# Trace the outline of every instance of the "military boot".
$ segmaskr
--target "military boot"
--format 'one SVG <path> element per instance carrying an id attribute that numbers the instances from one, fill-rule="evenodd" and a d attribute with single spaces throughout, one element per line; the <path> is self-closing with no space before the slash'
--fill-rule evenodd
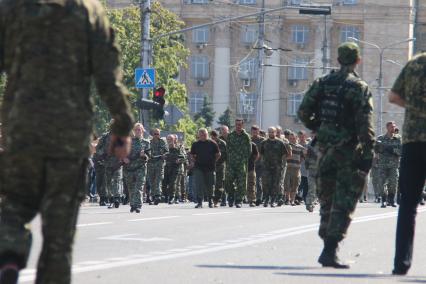
<path id="1" fill-rule="evenodd" d="M 268 207 L 269 199 L 270 198 L 266 197 L 264 199 L 263 205 L 264 207 Z"/>
<path id="2" fill-rule="evenodd" d="M 393 194 L 389 194 L 388 197 L 388 205 L 393 207 L 397 207 L 397 205 L 395 203 L 395 195 Z"/>
<path id="3" fill-rule="evenodd" d="M 100 197 L 99 205 L 102 206 L 106 206 L 107 204 L 105 200 L 105 197 Z"/>
<path id="4" fill-rule="evenodd" d="M 0 284 L 14 284 L 18 283 L 19 271 L 17 264 L 11 263 L 3 266 L 2 267 L 0 271 Z"/>
<path id="5" fill-rule="evenodd" d="M 203 207 L 202 203 L 202 199 L 200 198 L 198 198 L 198 201 L 196 206 L 194 207 L 197 208 L 202 208 Z"/>
<path id="6" fill-rule="evenodd" d="M 381 199 L 382 203 L 381 208 L 386 208 L 387 206 L 387 199 L 386 195 L 382 195 Z"/>
<path id="7" fill-rule="evenodd" d="M 209 198 L 208 204 L 209 208 L 213 208 L 214 207 L 213 203 L 213 199 L 211 198 Z"/>
<path id="8" fill-rule="evenodd" d="M 159 196 L 155 196 L 154 199 L 154 203 L 152 204 L 157 205 L 159 204 L 161 200 Z"/>
<path id="9" fill-rule="evenodd" d="M 324 267 L 331 267 L 339 269 L 348 269 L 350 265 L 344 264 L 338 259 L 337 252 L 338 243 L 335 239 L 328 238 L 324 240 L 324 248 L 318 260 L 319 263 Z"/>

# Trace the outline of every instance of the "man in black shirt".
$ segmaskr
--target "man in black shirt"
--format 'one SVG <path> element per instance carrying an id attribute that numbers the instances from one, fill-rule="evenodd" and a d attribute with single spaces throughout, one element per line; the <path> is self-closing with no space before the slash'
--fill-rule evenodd
<path id="1" fill-rule="evenodd" d="M 198 140 L 192 144 L 191 153 L 194 162 L 193 171 L 194 182 L 197 199 L 197 204 L 195 208 L 202 208 L 202 203 L 205 197 L 207 197 L 209 202 L 209 207 L 213 208 L 213 193 L 215 181 L 215 165 L 221 154 L 218 145 L 213 141 L 208 138 L 208 133 L 206 129 L 203 128 L 198 131 Z"/>

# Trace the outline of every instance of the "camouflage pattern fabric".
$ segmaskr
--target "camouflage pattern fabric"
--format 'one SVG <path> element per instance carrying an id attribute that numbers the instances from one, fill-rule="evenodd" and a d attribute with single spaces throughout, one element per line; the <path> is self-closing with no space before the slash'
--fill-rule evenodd
<path id="1" fill-rule="evenodd" d="M 379 181 L 379 177 L 377 163 L 377 158 L 374 158 L 370 175 L 374 193 L 375 194 L 375 198 L 381 197 L 382 191 L 381 193 Z"/>
<path id="2" fill-rule="evenodd" d="M 102 135 L 99 139 L 98 143 L 96 147 L 96 151 L 93 158 L 96 177 L 96 190 L 98 194 L 101 199 L 105 199 L 107 197 L 106 188 L 106 179 L 105 162 L 107 155 L 108 150 L 107 145 L 110 138 L 109 132 Z"/>
<path id="3" fill-rule="evenodd" d="M 251 202 L 255 202 L 256 200 L 256 173 L 253 169 L 253 171 L 249 171 L 247 175 L 247 199 L 249 203 Z"/>
<path id="4" fill-rule="evenodd" d="M 148 156 L 149 154 L 150 144 L 149 140 L 141 138 L 134 137 L 132 140 L 132 145 L 130 154 L 128 158 L 130 162 L 123 166 L 123 174 L 124 180 L 127 186 L 129 194 L 129 202 L 131 207 L 140 208 L 142 207 L 142 194 L 146 179 L 146 168 L 147 158 L 140 157 L 140 153 L 143 151 Z"/>
<path id="5" fill-rule="evenodd" d="M 2 192 L 3 197 L 0 207 L 0 265 L 13 259 L 17 261 L 20 268 L 25 268 L 31 244 L 31 233 L 25 226 L 40 212 L 43 225 L 43 245 L 38 264 L 36 283 L 69 284 L 71 280 L 72 246 L 79 206 L 85 195 L 86 162 L 89 155 L 89 148 L 93 126 L 93 108 L 90 98 L 90 89 L 93 77 L 100 96 L 106 104 L 115 121 L 111 128 L 112 133 L 119 136 L 128 136 L 133 124 L 129 105 L 125 97 L 128 93 L 121 83 L 121 73 L 118 48 L 104 11 L 99 1 L 79 0 L 32 1 L 20 0 L 0 0 L 0 72 L 6 72 L 8 80 L 1 111 L 2 130 L 5 142 L 4 163 L 1 167 L 5 169 Z"/>
<path id="6" fill-rule="evenodd" d="M 256 180 L 256 200 L 260 201 L 264 198 L 262 198 L 263 194 L 262 185 L 262 159 L 258 159 L 255 164 Z M 259 149 L 260 149 L 260 145 L 264 140 L 265 142 L 265 138 L 259 136 L 255 138 L 253 137 L 251 138 L 252 142 L 254 142 L 258 148 Z"/>
<path id="7" fill-rule="evenodd" d="M 186 160 L 186 154 L 181 146 L 174 148 L 169 148 L 169 152 L 166 155 L 166 161 L 164 178 L 163 183 L 163 189 L 165 189 L 164 194 L 170 198 L 175 198 L 177 201 L 180 197 L 180 186 L 181 178 L 183 171 L 183 165 Z"/>
<path id="8" fill-rule="evenodd" d="M 151 139 L 150 144 L 151 142 L 151 158 L 148 162 L 147 175 L 151 190 L 151 196 L 158 198 L 161 196 L 162 181 L 164 177 L 164 172 L 165 162 L 161 156 L 166 154 L 168 152 L 168 148 L 167 144 L 164 139 Z"/>
<path id="9" fill-rule="evenodd" d="M 260 145 L 259 154 L 260 152 L 263 167 L 262 172 L 263 176 L 262 177 L 263 199 L 267 201 L 271 200 L 273 203 L 278 196 L 280 190 L 280 185 L 282 178 L 282 174 L 284 166 L 284 161 L 283 157 L 287 156 L 289 152 L 282 140 L 277 138 L 275 139 L 268 139 L 263 141 Z"/>
<path id="10" fill-rule="evenodd" d="M 216 161 L 215 172 L 216 172 L 214 198 L 216 202 L 220 202 L 222 200 L 224 193 L 225 171 L 226 171 L 227 149 L 226 142 L 220 138 L 216 140 L 213 140 L 218 144 L 219 150 L 221 154 L 220 158 Z"/>
<path id="11" fill-rule="evenodd" d="M 285 179 L 287 168 L 287 159 L 289 155 L 290 154 L 287 154 L 287 155 L 283 157 L 283 166 L 280 177 L 281 177 L 281 179 L 279 185 L 279 190 L 277 198 L 276 197 L 277 201 L 282 202 L 284 198 L 285 188 Z M 292 152 L 292 149 L 288 140 L 283 136 L 280 138 L 279 139 L 283 141 L 288 153 L 293 153 Z"/>
<path id="12" fill-rule="evenodd" d="M 344 66 L 339 70 L 316 80 L 305 95 L 298 112 L 299 117 L 306 127 L 317 132 L 316 138 L 320 151 L 318 170 L 317 191 L 321 206 L 320 212 L 321 218 L 319 234 L 322 239 L 331 238 L 339 241 L 343 239 L 349 226 L 352 214 L 360 197 L 366 181 L 366 176 L 371 166 L 374 153 L 374 134 L 372 122 L 373 107 L 372 102 L 372 96 L 367 84 L 359 78 L 357 74 L 348 67 Z"/>
<path id="13" fill-rule="evenodd" d="M 241 203 L 246 193 L 247 173 L 247 168 L 248 160 L 251 154 L 251 142 L 250 137 L 245 130 L 241 130 L 243 131 L 239 134 L 235 131 L 231 132 L 228 136 L 227 143 L 227 161 L 225 181 L 225 188 L 228 198 L 231 202 L 234 201 L 238 203 Z"/>
<path id="14" fill-rule="evenodd" d="M 315 201 L 317 198 L 317 189 L 316 182 L 317 172 L 318 152 L 319 150 L 317 145 L 312 145 L 312 143 L 308 145 L 307 146 L 307 153 L 305 162 L 305 166 L 308 172 L 308 190 L 305 202 L 307 206 L 313 205 Z"/>
<path id="15" fill-rule="evenodd" d="M 403 99 L 405 100 L 405 116 L 402 134 L 402 143 L 421 142 L 426 142 L 426 96 L 424 90 L 425 89 L 424 82 L 424 77 L 426 62 L 426 53 L 421 53 L 408 62 L 399 75 L 392 88 L 392 91 L 397 94 Z"/>

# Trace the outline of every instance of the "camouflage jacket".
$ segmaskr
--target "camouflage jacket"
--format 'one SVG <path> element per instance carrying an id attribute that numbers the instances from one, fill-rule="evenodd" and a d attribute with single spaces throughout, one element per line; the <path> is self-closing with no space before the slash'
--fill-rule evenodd
<path id="1" fill-rule="evenodd" d="M 221 154 L 220 158 L 216 161 L 216 165 L 221 165 L 225 163 L 227 159 L 227 145 L 225 141 L 219 138 L 220 139 L 214 140 L 218 145 L 219 149 L 219 150 Z"/>
<path id="2" fill-rule="evenodd" d="M 106 132 L 100 137 L 96 146 L 96 150 L 93 156 L 93 161 L 96 167 L 97 166 L 102 166 L 104 165 L 108 155 L 108 145 L 110 137 L 110 133 Z"/>
<path id="3" fill-rule="evenodd" d="M 131 151 L 128 157 L 129 161 L 129 163 L 124 165 L 123 168 L 126 171 L 134 171 L 138 169 L 145 168 L 146 166 L 147 161 L 150 155 L 150 141 L 146 139 L 142 138 L 133 137 L 132 140 Z M 140 157 L 141 152 L 144 152 L 146 156 L 145 158 Z"/>
<path id="4" fill-rule="evenodd" d="M 419 142 L 426 142 L 426 101 L 425 84 L 424 84 L 426 77 L 426 53 L 422 53 L 409 61 L 403 69 L 392 87 L 392 91 L 400 96 L 405 102 L 405 116 L 402 134 L 402 143 Z"/>
<path id="5" fill-rule="evenodd" d="M 309 89 L 305 95 L 298 111 L 298 116 L 307 128 L 317 131 L 317 139 L 320 147 L 339 147 L 344 145 L 359 149 L 360 160 L 372 161 L 374 153 L 374 134 L 372 121 L 373 109 L 372 96 L 367 84 L 359 78 L 355 72 L 349 70 L 343 66 L 340 71 L 333 72 L 314 81 L 313 85 Z"/>
<path id="6" fill-rule="evenodd" d="M 227 142 L 227 165 L 242 166 L 246 166 L 251 155 L 251 141 L 250 137 L 244 129 L 239 135 L 236 131 L 231 132 L 228 137 Z"/>
<path id="7" fill-rule="evenodd" d="M 50 157 L 88 157 L 90 140 L 93 127 L 93 106 L 90 97 L 91 82 L 93 77 L 99 94 L 115 120 L 111 130 L 117 136 L 129 136 L 133 124 L 131 112 L 126 97 L 129 93 L 121 83 L 122 73 L 119 62 L 119 50 L 105 12 L 99 1 L 85 0 L 1 0 L 0 5 L 0 73 L 6 71 L 8 80 L 1 112 L 7 150 L 41 154 Z"/>
<path id="8" fill-rule="evenodd" d="M 376 143 L 375 150 L 378 155 L 377 160 L 377 167 L 386 168 L 399 168 L 399 161 L 401 154 L 402 149 L 401 140 L 401 136 L 396 134 L 391 137 L 385 134 L 378 137 Z"/>
<path id="9" fill-rule="evenodd" d="M 151 158 L 148 163 L 152 163 L 158 161 L 162 159 L 161 156 L 165 155 L 169 150 L 166 142 L 165 139 L 161 138 L 157 140 L 152 139 L 150 140 L 151 150 Z"/>
<path id="10" fill-rule="evenodd" d="M 186 153 L 184 147 L 180 146 L 177 146 L 173 148 L 169 148 L 169 152 L 166 155 L 166 166 L 176 168 L 178 171 L 178 173 L 183 173 L 184 168 L 184 164 L 187 162 L 187 158 Z"/>
<path id="11" fill-rule="evenodd" d="M 289 154 L 288 150 L 284 143 L 281 139 L 275 138 L 277 139 L 267 139 L 263 141 L 260 145 L 259 151 L 262 160 L 262 164 L 265 169 L 268 168 L 278 167 L 280 168 L 284 167 L 285 163 L 284 164 L 285 159 Z"/>

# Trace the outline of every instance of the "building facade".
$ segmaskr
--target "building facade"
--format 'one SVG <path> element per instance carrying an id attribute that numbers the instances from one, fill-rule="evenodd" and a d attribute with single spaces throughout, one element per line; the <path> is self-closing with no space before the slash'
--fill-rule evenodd
<path id="1" fill-rule="evenodd" d="M 386 121 L 393 120 L 402 126 L 403 110 L 388 103 L 386 94 L 405 63 L 413 54 L 413 41 L 407 40 L 417 34 L 426 35 L 426 27 L 415 23 L 426 19 L 426 14 L 416 9 L 416 0 L 319 0 L 315 1 L 293 0 L 266 0 L 265 9 L 288 8 L 264 15 L 264 19 L 256 15 L 196 29 L 185 33 L 185 42 L 191 53 L 188 64 L 189 68 L 181 70 L 180 79 L 187 87 L 190 113 L 195 113 L 199 111 L 206 96 L 210 98 L 217 117 L 221 115 L 228 106 L 239 116 L 244 118 L 248 124 L 259 124 L 264 128 L 273 125 L 281 125 L 285 128 L 297 130 L 303 128 L 296 116 L 297 110 L 305 92 L 314 79 L 338 66 L 336 58 L 338 45 L 353 38 L 358 39 L 362 50 L 363 62 L 357 69 L 362 78 L 370 84 L 375 100 L 375 121 L 378 135 L 384 131 Z M 262 0 L 160 0 L 164 6 L 181 17 L 188 27 L 219 21 L 223 19 L 257 13 L 262 7 Z M 319 6 L 326 5 L 331 6 L 331 16 L 299 14 L 302 4 Z M 117 7 L 128 5 L 130 1 L 122 0 L 110 0 L 110 5 Z M 258 44 L 263 41 L 267 47 L 263 48 Z M 380 73 L 383 79 L 380 85 Z M 417 43 L 417 51 L 421 45 Z"/>

